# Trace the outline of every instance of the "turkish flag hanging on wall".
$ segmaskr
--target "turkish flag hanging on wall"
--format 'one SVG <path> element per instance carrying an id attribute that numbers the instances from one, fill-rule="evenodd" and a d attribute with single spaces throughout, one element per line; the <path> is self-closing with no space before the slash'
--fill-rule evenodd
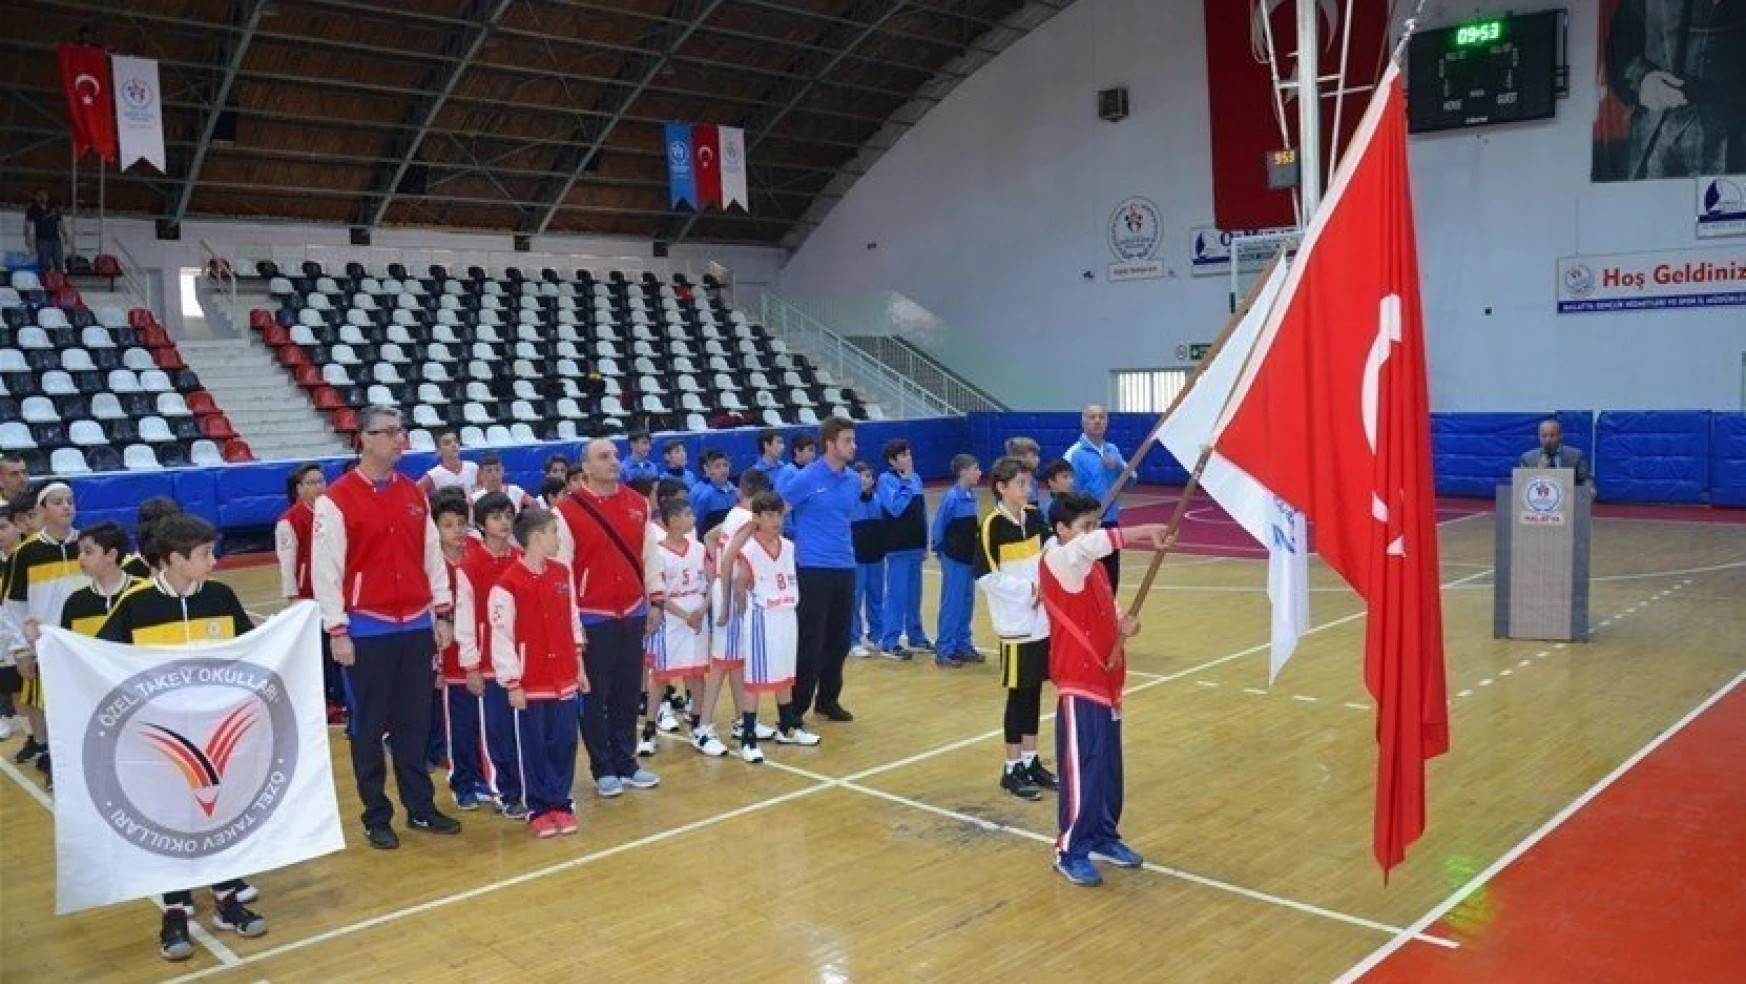
<path id="1" fill-rule="evenodd" d="M 1264 155 L 1287 145 L 1278 124 L 1262 17 L 1271 28 L 1282 79 L 1296 75 L 1296 2 L 1317 3 L 1321 74 L 1328 77 L 1339 70 L 1345 23 L 1342 15 L 1350 8 L 1351 18 L 1345 87 L 1367 86 L 1379 77 L 1386 54 L 1389 3 L 1372 0 L 1349 4 L 1334 0 L 1203 0 L 1213 175 L 1215 224 L 1225 232 L 1296 225 L 1292 191 L 1268 189 Z M 1366 91 L 1346 95 L 1335 140 L 1336 99 L 1325 95 L 1322 102 L 1323 171 L 1332 147 L 1346 148 L 1370 93 Z M 1297 102 L 1289 98 L 1283 103 L 1291 146 L 1298 147 Z M 1324 94 L 1339 87 L 1324 82 Z"/>
<path id="2" fill-rule="evenodd" d="M 722 206 L 722 176 L 718 126 L 711 124 L 697 124 L 692 127 L 692 147 L 696 185 L 698 211 L 712 204 L 719 208 Z"/>
<path id="3" fill-rule="evenodd" d="M 1407 155 L 1405 102 L 1398 65 L 1389 67 L 1290 271 L 1284 289 L 1252 353 L 1249 370 L 1239 383 L 1214 449 L 1308 516 L 1320 556 L 1368 602 L 1364 679 L 1377 704 L 1378 764 L 1372 849 L 1386 873 L 1425 828 L 1425 761 L 1448 750 L 1449 738 L 1423 321 Z"/>
<path id="4" fill-rule="evenodd" d="M 117 137 L 109 58 L 106 50 L 96 44 L 62 43 L 58 45 L 60 75 L 66 98 L 76 157 L 82 157 L 87 151 L 94 152 L 102 160 L 112 162 L 117 160 Z"/>

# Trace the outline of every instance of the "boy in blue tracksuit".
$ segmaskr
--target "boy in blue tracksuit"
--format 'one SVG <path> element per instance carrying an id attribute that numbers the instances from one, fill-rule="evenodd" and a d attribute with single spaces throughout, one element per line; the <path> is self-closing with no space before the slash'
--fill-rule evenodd
<path id="1" fill-rule="evenodd" d="M 920 622 L 922 567 L 926 552 L 928 533 L 925 498 L 921 479 L 914 469 L 911 447 L 905 439 L 888 440 L 881 451 L 888 470 L 877 479 L 876 498 L 882 510 L 883 536 L 885 543 L 886 591 L 882 617 L 880 647 L 884 656 L 894 659 L 910 659 L 910 650 L 933 651 Z M 899 636 L 907 637 L 907 649 L 899 647 Z"/>
<path id="2" fill-rule="evenodd" d="M 930 535 L 930 547 L 939 559 L 943 575 L 936 635 L 937 658 L 941 665 L 983 661 L 973 643 L 971 624 L 974 600 L 973 566 L 978 547 L 978 511 L 976 489 L 981 477 L 979 465 L 973 455 L 959 454 L 950 461 L 955 483 L 944 495 L 938 506 Z"/>
<path id="3" fill-rule="evenodd" d="M 856 561 L 856 592 L 850 622 L 850 654 L 860 657 L 868 657 L 881 640 L 882 611 L 885 594 L 885 575 L 882 510 L 875 494 L 875 477 L 867 462 L 856 462 L 854 466 L 860 477 L 861 492 L 850 514 L 850 533 Z"/>
<path id="4" fill-rule="evenodd" d="M 702 457 L 703 479 L 690 487 L 690 497 L 696 522 L 696 532 L 700 538 L 719 526 L 738 501 L 737 487 L 729 478 L 730 462 L 726 454 L 718 449 L 705 450 Z"/>

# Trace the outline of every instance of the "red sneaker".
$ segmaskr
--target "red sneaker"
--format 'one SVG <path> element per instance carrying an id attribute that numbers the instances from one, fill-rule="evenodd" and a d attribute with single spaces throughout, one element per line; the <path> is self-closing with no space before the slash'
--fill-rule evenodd
<path id="1" fill-rule="evenodd" d="M 573 810 L 559 810 L 549 815 L 554 821 L 553 825 L 557 833 L 564 835 L 569 835 L 577 833 L 579 826 Z"/>
<path id="2" fill-rule="evenodd" d="M 335 726 L 342 727 L 346 725 L 347 721 L 347 711 L 343 705 L 329 705 L 327 709 L 327 722 L 329 726 Z"/>
<path id="3" fill-rule="evenodd" d="M 557 813 L 548 812 L 532 819 L 529 824 L 529 829 L 536 838 L 545 839 L 555 837 L 560 833 Z"/>

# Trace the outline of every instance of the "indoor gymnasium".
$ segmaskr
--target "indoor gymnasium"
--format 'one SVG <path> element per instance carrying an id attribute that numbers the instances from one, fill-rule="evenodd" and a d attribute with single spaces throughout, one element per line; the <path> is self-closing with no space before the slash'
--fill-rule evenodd
<path id="1" fill-rule="evenodd" d="M 99 984 L 532 981 L 1730 984 L 1746 977 L 1746 6 L 1731 0 L 1554 0 L 1545 7 L 1417 0 L 11 0 L 0 23 L 0 981 Z"/>

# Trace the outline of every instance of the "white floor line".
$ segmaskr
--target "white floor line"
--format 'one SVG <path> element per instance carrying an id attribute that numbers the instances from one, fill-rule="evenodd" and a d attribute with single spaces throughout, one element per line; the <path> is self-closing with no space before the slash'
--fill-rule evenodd
<path id="1" fill-rule="evenodd" d="M 1164 865 L 1147 862 L 1144 867 L 1148 871 L 1266 903 L 1380 932 L 1405 933 L 1406 929 L 1249 888 Z M 1012 826 L 844 780 L 837 783 L 843 788 L 992 831 L 1006 833 L 1040 843 L 1053 845 L 1055 838 L 1023 828 Z M 1413 934 L 1420 941 L 1448 948 L 1459 948 L 1459 943 L 1433 935 Z M 808 777 L 812 774 L 775 762 L 769 762 L 777 768 Z"/>
<path id="2" fill-rule="evenodd" d="M 188 925 L 190 936 L 220 962 L 220 966 L 213 970 L 220 970 L 240 964 L 242 959 L 225 944 L 212 935 L 200 922 L 190 918 Z M 4 756 L 0 756 L 0 770 L 52 815 L 54 811 L 53 799 L 45 790 L 25 776 L 17 766 Z M 165 908 L 160 898 L 154 895 L 149 900 L 161 913 Z M 142 940 L 147 935 L 142 932 Z"/>
<path id="3" fill-rule="evenodd" d="M 1590 581 L 1617 581 L 1647 579 L 1663 577 L 1673 577 L 1716 572 L 1746 567 L 1746 560 L 1742 560 L 1709 566 L 1684 569 L 1601 576 L 1591 576 Z"/>
<path id="4" fill-rule="evenodd" d="M 1349 984 L 1356 981 L 1405 944 L 1440 919 L 1522 856 L 1662 745 L 1746 680 L 1746 672 L 1741 672 L 1674 724 L 1667 728 L 1488 867 L 1407 928 L 1335 979 L 1331 984 Z"/>
<path id="5" fill-rule="evenodd" d="M 657 843 L 828 789 L 831 785 L 822 783 L 806 787 L 653 834 L 508 878 L 331 929 L 325 932 L 251 954 L 238 962 L 250 964 L 320 944 L 385 924 L 564 872 L 646 846 Z M 182 984 L 224 972 L 229 967 L 214 967 L 166 979 L 160 984 Z"/>

